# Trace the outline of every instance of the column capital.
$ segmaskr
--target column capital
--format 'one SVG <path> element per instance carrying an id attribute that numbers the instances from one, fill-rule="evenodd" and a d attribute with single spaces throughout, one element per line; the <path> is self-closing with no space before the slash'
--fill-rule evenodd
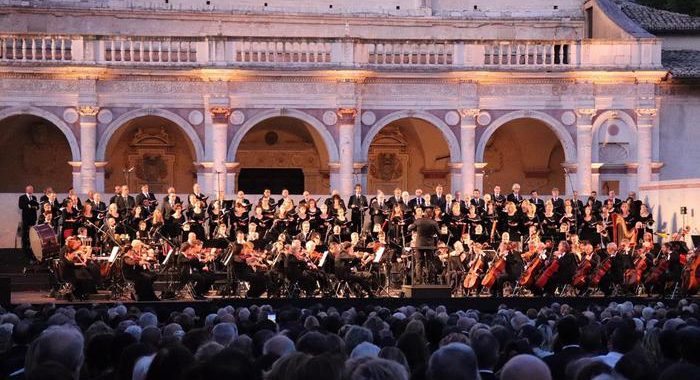
<path id="1" fill-rule="evenodd" d="M 87 117 L 85 116 L 95 117 L 98 113 L 100 109 L 98 106 L 94 105 L 81 105 L 77 107 L 77 110 L 80 116 Z"/>
<path id="2" fill-rule="evenodd" d="M 636 109 L 635 110 L 635 114 L 636 112 L 638 118 L 649 119 L 653 118 L 657 115 L 657 111 L 659 111 L 655 108 L 638 108 Z"/>
<path id="3" fill-rule="evenodd" d="M 340 107 L 336 112 L 339 118 L 340 124 L 353 124 L 354 126 L 356 115 L 357 117 L 358 112 L 356 108 L 344 107 Z"/>
<path id="4" fill-rule="evenodd" d="M 212 121 L 215 123 L 228 123 L 228 118 L 233 110 L 230 107 L 218 105 L 216 106 L 212 106 L 208 109 L 212 116 Z"/>
<path id="5" fill-rule="evenodd" d="M 459 111 L 458 112 L 462 118 L 475 118 L 479 115 L 480 111 L 480 109 L 476 108 L 461 108 L 457 110 Z"/>
<path id="6" fill-rule="evenodd" d="M 591 124 L 593 116 L 596 114 L 597 110 L 594 108 L 579 108 L 575 110 L 575 111 L 577 115 L 577 125 L 584 125 Z"/>

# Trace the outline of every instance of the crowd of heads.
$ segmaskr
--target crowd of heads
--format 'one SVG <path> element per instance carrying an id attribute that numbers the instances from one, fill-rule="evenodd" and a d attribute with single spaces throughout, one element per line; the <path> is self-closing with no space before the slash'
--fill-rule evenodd
<path id="1" fill-rule="evenodd" d="M 539 309 L 515 310 L 504 305 L 492 314 L 475 310 L 449 310 L 443 306 L 405 306 L 394 309 L 378 306 L 342 309 L 317 305 L 302 309 L 290 306 L 274 310 L 271 306 L 227 307 L 203 306 L 199 313 L 189 306 L 174 313 L 118 304 L 69 307 L 21 305 L 0 313 L 0 377 L 14 379 L 51 380 L 104 379 L 126 380 L 225 379 L 373 380 L 394 379 L 463 380 L 472 379 L 606 380 L 697 379 L 700 374 L 700 305 L 682 299 L 675 305 L 655 304 L 635 305 L 630 302 L 595 305 L 580 310 L 558 302 Z"/>

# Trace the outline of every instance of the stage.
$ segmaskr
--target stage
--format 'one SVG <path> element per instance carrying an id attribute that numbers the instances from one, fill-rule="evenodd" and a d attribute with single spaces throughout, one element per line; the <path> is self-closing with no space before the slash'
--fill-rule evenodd
<path id="1" fill-rule="evenodd" d="M 223 297 L 212 291 L 205 300 L 195 300 L 187 298 L 172 299 L 155 302 L 138 302 L 125 297 L 113 299 L 108 291 L 102 291 L 85 301 L 79 301 L 49 297 L 51 287 L 47 273 L 40 271 L 23 271 L 28 263 L 17 250 L 0 250 L 0 279 L 10 279 L 11 287 L 7 298 L 4 293 L 0 300 L 9 299 L 9 307 L 24 304 L 40 305 L 45 304 L 70 305 L 74 306 L 99 304 L 111 305 L 117 302 L 142 308 L 157 308 L 160 313 L 178 310 L 188 306 L 204 312 L 213 311 L 223 306 L 230 305 L 235 307 L 266 304 L 278 308 L 291 306 L 305 308 L 318 304 L 344 309 L 352 308 L 364 309 L 370 306 L 380 306 L 392 309 L 407 305 L 416 305 L 444 306 L 451 311 L 473 309 L 485 312 L 495 312 L 502 304 L 510 308 L 524 309 L 548 306 L 555 302 L 572 306 L 583 310 L 592 305 L 606 305 L 612 302 L 619 302 L 631 301 L 636 304 L 650 304 L 658 302 L 674 303 L 677 299 L 662 299 L 658 297 L 539 297 L 525 296 L 500 297 L 480 296 L 440 296 L 425 298 L 411 298 L 401 289 L 392 289 L 381 297 L 367 298 L 342 297 L 288 298 L 267 298 Z M 159 294 L 163 287 L 162 282 L 157 288 Z"/>

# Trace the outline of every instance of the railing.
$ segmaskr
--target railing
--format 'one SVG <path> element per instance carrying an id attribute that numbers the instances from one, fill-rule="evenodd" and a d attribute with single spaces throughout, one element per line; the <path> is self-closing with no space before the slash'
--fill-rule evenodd
<path id="1" fill-rule="evenodd" d="M 371 65 L 410 66 L 445 66 L 453 64 L 454 44 L 451 42 L 423 42 L 419 41 L 411 42 L 385 42 L 371 42 L 365 44 L 367 52 L 367 63 Z"/>
<path id="2" fill-rule="evenodd" d="M 373 40 L 328 38 L 214 37 L 150 37 L 92 36 L 64 37 L 28 35 L 0 35 L 0 62 L 25 62 L 54 64 L 69 61 L 76 64 L 186 66 L 208 67 L 213 66 L 236 67 L 271 66 L 282 69 L 286 67 L 322 67 L 408 69 L 456 69 L 460 70 L 479 69 L 524 71 L 541 69 L 556 70 L 615 68 L 628 69 L 661 69 L 661 42 L 655 39 L 637 40 L 528 41 L 522 40 L 491 41 L 453 40 Z"/>
<path id="3" fill-rule="evenodd" d="M 194 40 L 186 40 L 165 38 L 161 39 L 147 38 L 114 38 L 104 41 L 104 61 L 107 63 L 119 64 L 117 63 L 170 64 L 187 64 L 197 62 L 197 52 Z"/>
<path id="4" fill-rule="evenodd" d="M 232 61 L 236 64 L 271 64 L 290 63 L 313 64 L 324 64 L 331 63 L 332 43 L 327 41 L 317 40 L 240 40 L 233 43 L 233 50 Z"/>
<path id="5" fill-rule="evenodd" d="M 72 58 L 71 46 L 72 42 L 69 38 L 52 36 L 19 35 L 15 36 L 0 36 L 0 61 L 70 61 Z"/>
<path id="6" fill-rule="evenodd" d="M 489 66 L 544 66 L 567 65 L 572 64 L 571 54 L 574 49 L 572 49 L 573 42 L 549 42 L 527 41 L 523 42 L 517 41 L 505 41 L 487 45 L 485 48 L 484 65 Z"/>

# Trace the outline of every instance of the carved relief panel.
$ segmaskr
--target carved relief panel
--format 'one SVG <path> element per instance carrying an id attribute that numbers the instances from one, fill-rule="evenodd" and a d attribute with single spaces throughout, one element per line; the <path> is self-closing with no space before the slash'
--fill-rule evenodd
<path id="1" fill-rule="evenodd" d="M 168 186 L 174 182 L 174 175 L 175 155 L 173 151 L 174 145 L 171 143 L 169 134 L 162 128 L 160 130 L 145 132 L 142 129 L 138 129 L 129 145 L 129 151 L 128 160 L 129 168 L 134 168 L 133 173 L 129 179 L 129 188 L 138 191 L 141 183 L 148 183 L 153 191 L 162 192 L 166 191 Z"/>
<path id="2" fill-rule="evenodd" d="M 374 139 L 370 148 L 368 157 L 369 163 L 368 187 L 372 192 L 379 188 L 389 195 L 396 187 L 403 189 L 407 189 L 407 170 L 409 162 L 409 156 L 407 152 L 407 143 L 405 138 L 401 133 L 397 126 L 387 127 L 380 131 Z"/>

